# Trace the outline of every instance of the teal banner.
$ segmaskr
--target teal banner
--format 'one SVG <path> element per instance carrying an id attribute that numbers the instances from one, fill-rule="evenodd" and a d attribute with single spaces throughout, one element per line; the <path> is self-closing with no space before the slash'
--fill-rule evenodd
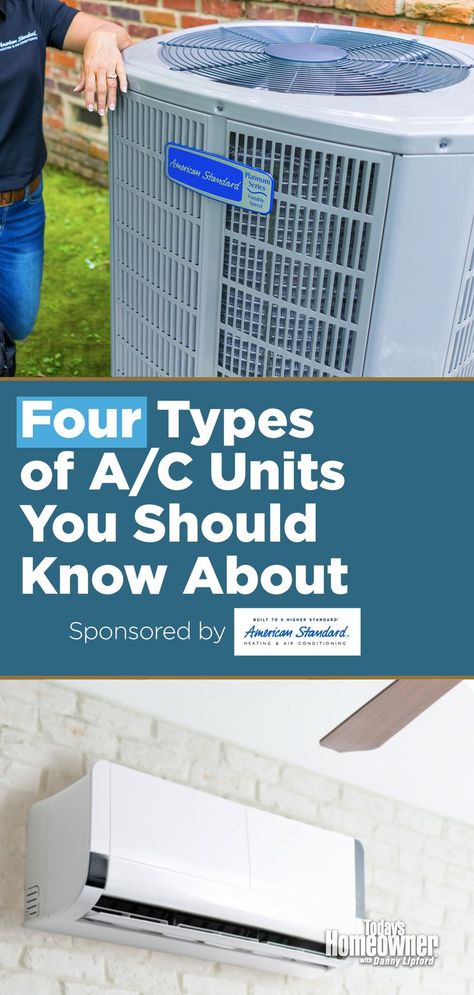
<path id="1" fill-rule="evenodd" d="M 2 428 L 1 553 L 2 622 L 1 675 L 340 676 L 473 675 L 474 657 L 471 627 L 473 599 L 473 381 L 122 381 L 35 381 L 3 381 L 0 391 Z"/>

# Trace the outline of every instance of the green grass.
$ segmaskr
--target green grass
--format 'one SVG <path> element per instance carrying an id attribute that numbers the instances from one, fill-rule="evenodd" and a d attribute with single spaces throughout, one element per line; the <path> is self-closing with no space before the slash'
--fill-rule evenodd
<path id="1" fill-rule="evenodd" d="M 45 198 L 47 218 L 45 266 L 41 306 L 35 330 L 27 341 L 18 347 L 17 376 L 97 377 L 110 375 L 109 262 L 108 194 L 106 190 L 91 184 L 69 171 L 48 167 L 45 171 Z"/>

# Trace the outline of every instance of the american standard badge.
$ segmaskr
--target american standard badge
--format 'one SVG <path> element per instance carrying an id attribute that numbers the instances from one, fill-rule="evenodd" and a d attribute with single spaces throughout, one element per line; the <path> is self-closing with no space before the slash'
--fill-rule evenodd
<path id="1" fill-rule="evenodd" d="M 170 142 L 166 146 L 165 164 L 166 174 L 169 179 L 204 195 L 256 213 L 267 214 L 272 211 L 274 192 L 274 179 L 267 171 L 248 166 L 227 158 L 200 150 Z"/>

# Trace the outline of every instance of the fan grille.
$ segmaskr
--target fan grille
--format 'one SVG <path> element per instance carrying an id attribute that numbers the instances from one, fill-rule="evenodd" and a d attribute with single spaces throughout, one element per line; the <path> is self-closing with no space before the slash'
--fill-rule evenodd
<path id="1" fill-rule="evenodd" d="M 235 26 L 221 26 L 197 32 L 187 32 L 162 43 L 161 54 L 172 70 L 190 72 L 222 83 L 254 89 L 303 94 L 365 95 L 427 92 L 457 84 L 467 77 L 470 67 L 451 54 L 409 38 L 390 37 L 385 34 L 328 29 L 313 25 L 303 26 L 293 25 L 249 26 L 243 24 Z M 297 58 L 297 47 L 301 45 L 301 62 Z M 333 57 L 337 49 L 341 50 L 341 57 Z M 331 57 L 325 57 L 324 49 L 332 52 Z"/>

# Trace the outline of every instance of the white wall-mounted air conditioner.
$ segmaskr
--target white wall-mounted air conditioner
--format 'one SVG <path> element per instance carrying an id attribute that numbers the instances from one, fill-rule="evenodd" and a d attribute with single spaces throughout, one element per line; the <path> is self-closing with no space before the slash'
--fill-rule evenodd
<path id="1" fill-rule="evenodd" d="M 242 21 L 174 33 L 137 44 L 124 53 L 130 90 L 110 119 L 111 139 L 113 373 L 120 376 L 355 377 L 474 376 L 474 47 L 437 39 L 314 24 Z"/>
<path id="2" fill-rule="evenodd" d="M 25 925 L 33 928 L 143 947 L 311 978 L 340 963 L 326 953 L 325 930 L 360 932 L 363 909 L 363 852 L 360 844 L 353 839 L 100 760 L 85 777 L 60 793 L 34 804 L 29 812 Z"/>

